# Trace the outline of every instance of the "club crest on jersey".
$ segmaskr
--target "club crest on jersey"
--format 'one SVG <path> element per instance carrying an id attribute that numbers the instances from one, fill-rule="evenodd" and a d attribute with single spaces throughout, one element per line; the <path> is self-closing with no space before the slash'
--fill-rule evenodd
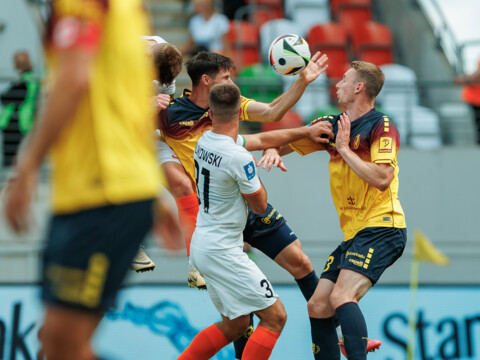
<path id="1" fill-rule="evenodd" d="M 360 142 L 360 134 L 357 134 L 357 135 L 354 140 L 353 146 L 354 150 L 358 149 Z"/>
<path id="2" fill-rule="evenodd" d="M 255 167 L 253 161 L 251 161 L 251 162 L 244 166 L 244 168 L 247 178 L 247 180 L 250 180 L 254 178 L 255 176 Z"/>

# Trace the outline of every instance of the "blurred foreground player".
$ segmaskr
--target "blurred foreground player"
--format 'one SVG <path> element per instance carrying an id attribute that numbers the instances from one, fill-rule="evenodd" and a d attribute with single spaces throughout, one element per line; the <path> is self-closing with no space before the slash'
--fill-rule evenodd
<path id="1" fill-rule="evenodd" d="M 52 82 L 43 116 L 36 124 L 20 156 L 6 190 L 5 211 L 8 222 L 19 233 L 29 225 L 28 209 L 37 180 L 37 171 L 46 153 L 51 150 L 53 165 L 52 217 L 43 258 L 42 298 L 47 306 L 42 333 L 43 352 L 48 360 L 91 360 L 96 358 L 90 346 L 90 340 L 104 312 L 115 305 L 115 298 L 134 255 L 144 237 L 151 229 L 156 208 L 165 236 L 181 237 L 179 228 L 167 208 L 156 200 L 160 179 L 156 162 L 153 136 L 154 124 L 149 101 L 153 74 L 152 67 L 144 54 L 144 46 L 140 37 L 148 31 L 142 1 L 138 0 L 66 0 L 53 1 L 45 46 L 51 66 Z"/>

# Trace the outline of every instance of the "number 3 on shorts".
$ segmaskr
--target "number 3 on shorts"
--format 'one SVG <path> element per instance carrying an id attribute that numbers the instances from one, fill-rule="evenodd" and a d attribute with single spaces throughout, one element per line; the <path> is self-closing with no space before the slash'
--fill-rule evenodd
<path id="1" fill-rule="evenodd" d="M 272 298 L 274 295 L 273 291 L 269 282 L 265 279 L 264 279 L 260 282 L 261 288 L 266 287 L 267 294 L 266 292 L 265 296 L 268 298 Z"/>
<path id="2" fill-rule="evenodd" d="M 325 272 L 329 270 L 330 266 L 333 262 L 334 261 L 334 257 L 332 256 L 330 256 L 327 261 L 325 268 L 324 268 L 323 272 Z"/>

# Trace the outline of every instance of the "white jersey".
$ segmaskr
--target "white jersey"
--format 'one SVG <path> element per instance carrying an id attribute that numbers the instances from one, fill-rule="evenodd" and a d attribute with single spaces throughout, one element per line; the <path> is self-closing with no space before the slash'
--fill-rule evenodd
<path id="1" fill-rule="evenodd" d="M 176 89 L 176 85 L 175 80 L 169 85 L 164 84 L 160 84 L 157 80 L 153 80 L 154 87 L 156 95 L 161 94 L 166 94 L 171 96 L 175 94 Z M 168 43 L 166 40 L 159 36 L 142 36 L 142 39 L 147 40 L 155 41 L 158 44 L 164 43 Z"/>
<path id="2" fill-rule="evenodd" d="M 202 252 L 214 250 L 223 250 L 243 246 L 242 233 L 246 224 L 247 216 L 247 206 L 242 195 L 253 195 L 261 189 L 261 183 L 258 177 L 253 157 L 248 151 L 237 143 L 242 143 L 242 137 L 238 138 L 236 144 L 231 137 L 207 131 L 197 142 L 194 156 L 197 188 L 200 205 L 196 227 L 192 240 L 191 247 Z"/>

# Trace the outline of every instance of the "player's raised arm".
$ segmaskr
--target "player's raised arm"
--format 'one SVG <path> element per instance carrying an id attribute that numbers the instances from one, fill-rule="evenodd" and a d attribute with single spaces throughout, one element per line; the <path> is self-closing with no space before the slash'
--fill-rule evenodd
<path id="1" fill-rule="evenodd" d="M 319 51 L 312 56 L 312 57 L 309 63 L 289 89 L 269 104 L 258 102 L 251 102 L 248 106 L 247 110 L 248 118 L 253 121 L 268 123 L 279 121 L 285 114 L 300 98 L 309 84 L 313 81 L 321 74 L 326 71 L 327 67 L 326 63 L 328 59 L 326 55 L 321 55 Z"/>

